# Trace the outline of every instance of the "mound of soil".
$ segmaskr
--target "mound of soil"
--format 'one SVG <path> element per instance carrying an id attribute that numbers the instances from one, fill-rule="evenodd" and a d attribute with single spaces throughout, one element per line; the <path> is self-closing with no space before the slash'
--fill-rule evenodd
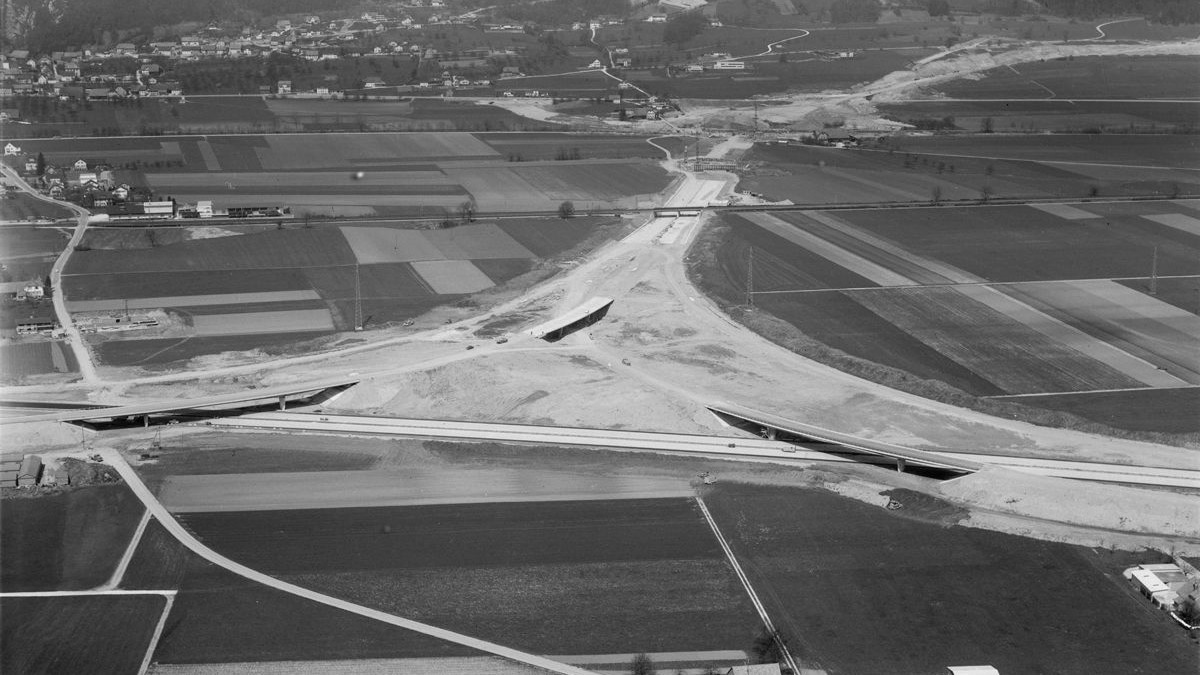
<path id="1" fill-rule="evenodd" d="M 899 515 L 948 526 L 957 524 L 969 516 L 969 511 L 965 508 L 936 497 L 905 488 L 897 488 L 879 493 L 891 500 L 886 508 Z"/>

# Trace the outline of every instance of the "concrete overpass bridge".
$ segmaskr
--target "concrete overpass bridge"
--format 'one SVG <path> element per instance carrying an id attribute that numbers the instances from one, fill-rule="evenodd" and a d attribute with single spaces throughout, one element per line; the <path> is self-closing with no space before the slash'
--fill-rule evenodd
<path id="1" fill-rule="evenodd" d="M 76 406 L 56 409 L 51 412 L 41 412 L 0 417 L 0 425 L 34 422 L 92 423 L 96 422 L 130 420 L 140 418 L 147 427 L 151 416 L 197 411 L 211 414 L 274 405 L 280 410 L 286 410 L 288 401 L 309 400 L 335 390 L 340 391 L 358 383 L 361 379 L 346 377 L 268 387 L 194 399 L 168 399 L 145 403 L 118 405 L 105 405 L 95 404 L 85 407 L 83 403 Z M 20 406 L 20 401 L 8 401 L 8 403 Z"/>
<path id="2" fill-rule="evenodd" d="M 551 342 L 557 341 L 569 333 L 597 322 L 604 318 L 614 301 L 612 298 L 598 296 L 590 299 L 581 305 L 566 313 L 528 330 L 529 335 Z"/>
<path id="3" fill-rule="evenodd" d="M 723 424 L 750 432 L 769 440 L 828 443 L 838 449 L 833 451 L 890 459 L 898 471 L 905 471 L 910 465 L 950 471 L 960 473 L 973 473 L 983 468 L 984 462 L 963 458 L 961 454 L 952 458 L 942 453 L 918 450 L 881 441 L 867 439 L 805 423 L 731 403 L 721 403 L 706 406 Z"/>

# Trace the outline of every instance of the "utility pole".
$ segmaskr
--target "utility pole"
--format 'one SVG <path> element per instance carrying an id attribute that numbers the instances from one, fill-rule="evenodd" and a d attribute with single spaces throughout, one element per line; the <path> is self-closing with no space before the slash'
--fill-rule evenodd
<path id="1" fill-rule="evenodd" d="M 363 330 L 362 321 L 361 290 L 359 263 L 355 262 L 355 313 L 354 330 L 359 331 Z"/>
<path id="2" fill-rule="evenodd" d="M 1158 277 L 1158 247 L 1154 246 L 1153 253 L 1150 286 L 1150 295 L 1157 295 Z"/>
<path id="3" fill-rule="evenodd" d="M 754 306 L 753 295 L 753 283 L 754 247 L 750 246 L 749 253 L 747 274 L 746 287 L 746 293 L 747 305 L 752 308 Z"/>

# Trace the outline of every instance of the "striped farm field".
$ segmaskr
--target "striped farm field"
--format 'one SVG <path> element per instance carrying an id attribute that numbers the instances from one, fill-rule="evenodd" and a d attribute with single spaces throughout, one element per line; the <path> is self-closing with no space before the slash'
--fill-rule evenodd
<path id="1" fill-rule="evenodd" d="M 1162 404 L 1139 420 L 1105 413 L 1105 420 L 1138 431 L 1156 428 L 1168 433 L 1184 429 L 1168 417 L 1200 382 L 1200 218 L 1196 200 L 1167 200 L 1150 202 L 1069 202 L 1023 206 L 992 206 L 725 214 L 710 235 L 721 243 L 700 269 L 704 286 L 727 303 L 744 304 L 751 258 L 755 306 L 788 323 L 807 338 L 837 351 L 809 352 L 842 366 L 845 355 L 887 367 L 877 376 L 889 382 L 935 380 L 976 396 L 999 397 L 1096 419 L 1089 396 L 1108 392 L 1095 410 L 1112 410 L 1124 391 L 1138 400 L 1152 400 L 1140 391 L 1161 391 Z M 1155 257 L 1159 279 L 1148 278 Z M 920 380 L 898 378 L 896 370 Z"/>
<path id="2" fill-rule="evenodd" d="M 5 619 L 0 626 L 0 638 L 6 646 L 0 654 L 0 669 L 7 673 L 125 673 L 138 672 L 167 603 L 167 598 L 160 594 L 139 595 L 92 595 L 57 597 L 27 597 L 3 598 L 1 606 Z"/>
<path id="3" fill-rule="evenodd" d="M 376 163 L 394 162 L 398 159 L 409 161 L 430 161 L 459 158 L 489 158 L 499 156 L 495 150 L 469 133 L 455 132 L 435 133 L 279 135 L 266 136 L 267 149 L 259 152 L 263 169 L 291 171 L 314 168 L 359 167 Z"/>
<path id="4" fill-rule="evenodd" d="M 443 295 L 472 293 L 486 289 L 494 285 L 490 278 L 480 270 L 469 260 L 434 260 L 432 261 L 419 261 L 412 264 L 414 269 L 429 286 L 437 293 Z"/>
<path id="5" fill-rule="evenodd" d="M 72 312 L 106 311 L 171 307 L 188 307 L 208 305 L 251 304 L 320 299 L 319 295 L 313 290 L 297 290 L 295 291 L 284 291 L 202 295 L 194 295 L 142 298 L 74 301 L 68 303 L 68 310 Z"/>
<path id="6" fill-rule="evenodd" d="M 1001 312 L 976 301 L 953 288 L 921 288 L 849 292 L 854 300 L 936 351 L 946 356 L 1009 393 L 1025 393 L 1144 387 L 1142 382 L 1115 370 Z"/>
<path id="7" fill-rule="evenodd" d="M 1158 273 L 1163 276 L 1200 274 L 1200 238 L 1138 215 L 1123 213 L 1104 204 L 1068 204 L 1076 214 L 1066 218 L 1032 206 L 960 207 L 895 211 L 876 209 L 838 212 L 837 217 L 863 230 L 901 244 L 907 250 L 952 265 L 990 281 L 1004 282 L 1148 276 L 1155 248 L 1159 248 Z M 1142 212 L 1159 213 L 1162 209 L 1194 217 L 1198 213 L 1173 202 L 1134 203 L 1121 205 Z M 1092 218 L 1080 218 L 1082 213 L 1092 214 Z"/>
<path id="8" fill-rule="evenodd" d="M 1052 284 L 1015 284 L 1004 288 L 1007 294 L 1027 302 L 1064 322 L 1142 359 L 1188 384 L 1200 385 L 1200 316 L 1159 300 L 1154 297 L 1108 280 L 1090 280 Z"/>
<path id="9" fill-rule="evenodd" d="M 411 229 L 400 223 L 272 229 L 208 239 L 178 240 L 147 248 L 82 250 L 73 255 L 62 279 L 70 311 L 111 314 L 160 309 L 173 318 L 154 329 L 89 336 L 101 365 L 154 367 L 214 353 L 265 348 L 280 351 L 326 336 L 353 329 L 360 319 L 373 327 L 417 318 L 436 307 L 503 284 L 527 272 L 542 258 L 555 256 L 587 242 L 599 242 L 621 229 L 619 219 L 580 216 L 572 219 L 509 219 L 436 230 Z"/>
<path id="10" fill-rule="evenodd" d="M 212 201 L 217 209 L 239 206 L 288 206 L 296 215 L 372 216 L 411 215 L 439 218 L 472 199 L 479 211 L 555 211 L 562 201 L 570 199 L 582 208 L 636 205 L 669 185 L 671 177 L 657 163 L 662 151 L 639 137 L 543 133 L 472 134 L 465 131 L 417 132 L 180 136 L 162 138 L 31 140 L 32 151 L 43 151 L 50 162 L 70 163 L 82 156 L 90 161 L 112 165 L 120 180 L 145 187 L 182 203 Z"/>
<path id="11" fill-rule="evenodd" d="M 379 609 L 535 653 L 593 654 L 729 650 L 747 649 L 760 623 L 694 500 L 678 498 L 475 503 L 191 513 L 179 516 L 205 543 L 225 555 L 294 583 Z"/>
<path id="12" fill-rule="evenodd" d="M 41 341 L 0 345 L 0 380 L 15 382 L 27 377 L 50 373 L 61 373 L 78 372 L 78 367 L 73 352 L 61 341 Z"/>
<path id="13" fill-rule="evenodd" d="M 328 309 L 317 310 L 293 310 L 247 313 L 197 315 L 191 318 L 197 335 L 202 336 L 231 335 L 251 335 L 259 333 L 316 332 L 334 330 L 333 320 Z"/>

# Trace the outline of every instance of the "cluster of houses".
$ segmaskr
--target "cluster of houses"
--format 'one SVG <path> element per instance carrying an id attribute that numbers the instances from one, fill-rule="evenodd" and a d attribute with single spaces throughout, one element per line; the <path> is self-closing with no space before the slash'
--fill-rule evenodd
<path id="1" fill-rule="evenodd" d="M 15 49 L 0 57 L 0 99 L 10 99 L 16 96 L 32 96 L 55 97 L 63 99 L 100 100 L 152 97 L 178 97 L 184 95 L 180 84 L 170 78 L 161 65 L 144 56 L 135 73 L 124 72 L 117 67 L 107 72 L 103 65 L 104 60 L 116 55 L 139 55 L 132 45 L 118 45 L 122 50 L 95 53 L 90 50 L 58 51 L 32 58 L 28 50 Z M 6 109 L 0 122 L 15 121 L 15 110 Z M 83 66 L 87 63 L 101 63 L 94 71 L 84 76 Z"/>
<path id="2" fill-rule="evenodd" d="M 150 194 L 126 183 L 115 183 L 113 168 L 101 160 L 90 160 L 79 159 L 66 166 L 47 163 L 38 174 L 37 155 L 25 155 L 19 147 L 10 142 L 5 144 L 4 155 L 22 157 L 17 166 L 25 181 L 47 195 L 56 199 L 64 199 L 89 208 L 119 207 L 126 204 L 150 202 Z"/>

